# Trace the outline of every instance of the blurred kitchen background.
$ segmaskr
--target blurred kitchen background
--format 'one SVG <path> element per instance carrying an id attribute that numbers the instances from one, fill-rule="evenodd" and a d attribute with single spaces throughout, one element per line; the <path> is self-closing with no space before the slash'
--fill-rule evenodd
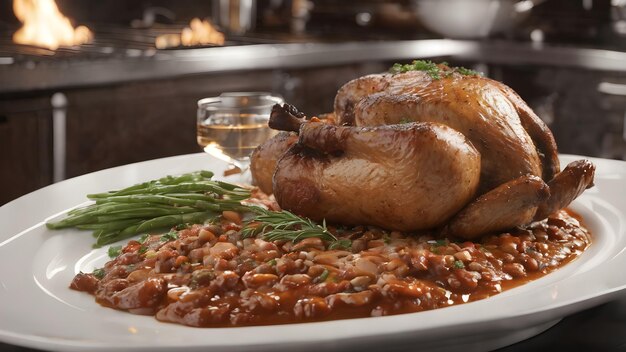
<path id="1" fill-rule="evenodd" d="M 331 111 L 335 92 L 344 83 L 358 76 L 387 70 L 394 63 L 421 59 L 440 60 L 478 70 L 513 87 L 552 128 L 561 152 L 616 159 L 626 159 L 626 0 L 400 0 L 396 1 L 266 0 L 108 0 L 0 0 L 0 205 L 45 185 L 89 172 L 139 161 L 201 151 L 195 140 L 197 99 L 229 91 L 267 91 L 281 95 L 310 115 Z"/>

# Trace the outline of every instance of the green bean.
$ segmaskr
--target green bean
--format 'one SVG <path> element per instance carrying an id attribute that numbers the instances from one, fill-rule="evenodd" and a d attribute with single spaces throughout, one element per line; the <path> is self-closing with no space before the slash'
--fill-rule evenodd
<path id="1" fill-rule="evenodd" d="M 104 223 L 94 223 L 81 225 L 77 225 L 76 228 L 83 230 L 121 230 L 131 225 L 139 223 L 146 220 L 141 218 L 131 218 L 129 219 L 124 219 L 115 221 L 111 221 Z"/>
<path id="2" fill-rule="evenodd" d="M 56 222 L 47 223 L 46 226 L 51 229 L 74 227 L 86 230 L 92 230 L 98 246 L 118 241 L 143 232 L 170 227 L 183 223 L 201 223 L 225 210 L 244 211 L 249 208 L 241 204 L 241 201 L 250 197 L 250 191 L 241 187 L 223 182 L 210 180 L 214 173 L 207 171 L 198 171 L 177 176 L 168 176 L 134 185 L 119 190 L 88 195 L 95 203 L 69 211 L 66 218 Z"/>
<path id="3" fill-rule="evenodd" d="M 210 217 L 215 216 L 215 213 L 207 212 L 196 212 L 192 213 L 175 215 L 170 215 L 158 217 L 148 220 L 144 222 L 137 228 L 137 232 L 145 232 L 161 228 L 174 226 L 178 224 L 185 223 L 198 223 L 202 222 Z"/>
<path id="4" fill-rule="evenodd" d="M 176 177 L 174 176 L 167 176 L 159 179 L 158 182 L 165 184 L 177 184 L 183 182 L 209 180 L 214 176 L 213 172 L 207 171 L 200 171 L 196 172 L 185 174 Z"/>
<path id="5" fill-rule="evenodd" d="M 46 223 L 47 229 L 61 229 L 71 227 L 78 225 L 90 223 L 95 220 L 95 216 L 91 214 L 83 214 L 75 216 L 69 217 L 55 223 Z"/>
<path id="6" fill-rule="evenodd" d="M 160 185 L 175 185 L 184 182 L 192 182 L 207 181 L 214 175 L 211 171 L 202 171 L 194 172 L 177 176 L 168 176 L 155 180 L 142 183 L 122 189 L 122 190 L 108 192 L 96 194 L 91 194 L 87 196 L 89 199 L 104 198 L 116 195 L 127 195 L 137 191 Z"/>
<path id="7" fill-rule="evenodd" d="M 184 199 L 201 200 L 209 202 L 217 202 L 221 200 L 215 196 L 205 194 L 201 193 L 168 193 L 167 196 L 177 198 Z"/>
<path id="8" fill-rule="evenodd" d="M 117 212 L 100 215 L 97 216 L 97 223 L 103 223 L 130 218 L 140 218 L 147 219 L 156 217 L 160 216 L 182 214 L 186 213 L 197 212 L 198 209 L 190 207 L 174 207 L 171 209 L 142 209 L 130 210 L 121 212 Z"/>
<path id="9" fill-rule="evenodd" d="M 98 248 L 104 245 L 110 244 L 131 237 L 137 233 L 137 228 L 140 224 L 136 224 L 127 227 L 120 231 L 116 231 L 102 232 L 96 236 L 96 242 L 94 245 L 95 248 Z"/>

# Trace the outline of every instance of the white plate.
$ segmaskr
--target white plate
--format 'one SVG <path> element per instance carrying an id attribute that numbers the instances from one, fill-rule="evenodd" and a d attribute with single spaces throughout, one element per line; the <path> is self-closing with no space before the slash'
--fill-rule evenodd
<path id="1" fill-rule="evenodd" d="M 592 158 L 597 167 L 596 187 L 586 191 L 571 207 L 582 215 L 594 234 L 593 245 L 580 258 L 541 279 L 478 302 L 425 312 L 385 317 L 275 326 L 212 329 L 201 329 L 161 323 L 148 316 L 139 316 L 98 306 L 91 295 L 67 289 L 75 273 L 101 266 L 107 259 L 105 249 L 91 250 L 92 239 L 89 233 L 74 230 L 49 231 L 43 225 L 46 220 L 85 202 L 85 194 L 119 188 L 154 178 L 201 169 L 214 170 L 218 176 L 225 169 L 225 164 L 204 154 L 195 154 L 143 162 L 102 171 L 61 182 L 24 196 L 0 208 L 0 341 L 42 349 L 77 351 L 105 351 L 112 350 L 145 351 L 270 350 L 274 351 L 360 349 L 369 350 L 436 349 L 490 349 L 512 343 L 539 333 L 566 315 L 609 300 L 626 287 L 626 162 Z M 563 164 L 579 157 L 562 156 Z"/>

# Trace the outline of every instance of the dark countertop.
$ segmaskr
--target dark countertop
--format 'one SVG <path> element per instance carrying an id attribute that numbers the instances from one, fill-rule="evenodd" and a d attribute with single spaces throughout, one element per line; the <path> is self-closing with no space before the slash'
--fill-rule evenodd
<path id="1" fill-rule="evenodd" d="M 618 299 L 564 318 L 554 326 L 542 333 L 532 338 L 498 350 L 502 352 L 535 351 L 626 351 L 626 292 Z M 0 352 L 37 352 L 38 350 L 0 343 Z"/>
<path id="2" fill-rule="evenodd" d="M 0 94 L 27 92 L 42 90 L 59 90 L 71 88 L 112 84 L 134 81 L 180 77 L 190 75 L 269 69 L 304 68 L 378 61 L 385 61 L 448 57 L 456 60 L 509 65 L 541 65 L 576 68 L 599 71 L 626 72 L 626 52 L 595 48 L 584 48 L 541 43 L 488 40 L 482 41 L 439 39 L 401 40 L 324 43 L 292 43 L 247 45 L 181 50 L 157 50 L 142 52 L 133 57 L 92 60 L 60 60 L 42 63 L 31 62 L 27 64 L 14 61 L 11 57 L 0 57 Z"/>

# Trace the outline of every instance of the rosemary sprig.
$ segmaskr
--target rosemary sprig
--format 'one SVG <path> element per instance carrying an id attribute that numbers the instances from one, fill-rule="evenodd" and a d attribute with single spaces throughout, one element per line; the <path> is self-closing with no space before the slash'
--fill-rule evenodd
<path id="1" fill-rule="evenodd" d="M 252 237 L 260 234 L 264 240 L 271 241 L 288 240 L 286 241 L 298 242 L 306 238 L 317 237 L 325 241 L 330 243 L 329 249 L 344 248 L 349 248 L 351 245 L 351 241 L 346 239 L 339 239 L 330 232 L 326 226 L 325 220 L 320 225 L 307 218 L 301 217 L 295 214 L 285 210 L 279 211 L 272 211 L 259 207 L 248 207 L 257 214 L 248 222 L 242 231 L 243 238 Z"/>

